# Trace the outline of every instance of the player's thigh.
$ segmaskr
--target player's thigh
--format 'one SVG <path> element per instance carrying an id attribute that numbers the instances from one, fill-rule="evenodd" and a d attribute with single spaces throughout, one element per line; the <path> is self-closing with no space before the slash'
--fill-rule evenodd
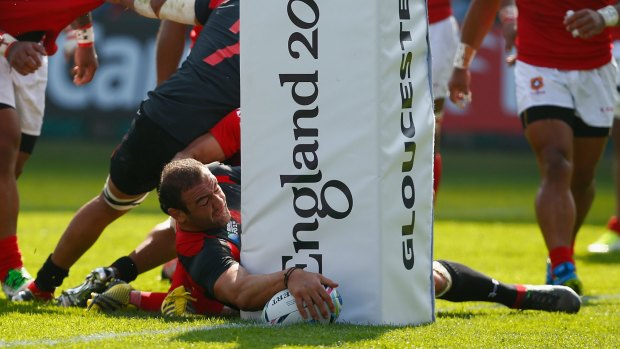
<path id="1" fill-rule="evenodd" d="M 178 152 L 186 146 L 178 141 L 147 117 L 143 111 L 135 117 L 129 130 L 122 142 L 113 153 L 110 164 L 110 178 L 115 187 L 124 195 L 132 196 L 149 192 L 157 186 L 162 169 L 174 156 Z"/>
<path id="2" fill-rule="evenodd" d="M 525 135 L 536 157 L 539 168 L 542 173 L 553 173 L 570 171 L 570 163 L 572 162 L 573 150 L 573 132 L 571 126 L 562 120 L 555 118 L 548 118 L 535 121 L 528 124 L 525 129 Z"/>

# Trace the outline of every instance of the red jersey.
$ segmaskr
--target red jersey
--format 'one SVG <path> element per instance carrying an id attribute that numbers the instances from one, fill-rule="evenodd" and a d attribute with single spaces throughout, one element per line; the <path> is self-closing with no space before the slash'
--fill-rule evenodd
<path id="1" fill-rule="evenodd" d="M 428 12 L 428 16 L 429 24 L 435 23 L 445 19 L 452 15 L 452 10 L 450 0 L 427 0 Z"/>
<path id="2" fill-rule="evenodd" d="M 6 32 L 15 37 L 31 32 L 45 32 L 44 45 L 48 55 L 52 55 L 57 51 L 56 40 L 60 32 L 77 18 L 89 12 L 105 2 L 102 0 L 0 0 L 0 30 Z"/>
<path id="3" fill-rule="evenodd" d="M 566 30 L 563 21 L 568 10 L 576 11 L 584 8 L 597 9 L 610 5 L 614 1 L 608 0 L 549 0 L 545 1 L 535 0 L 517 0 L 518 14 L 518 35 L 516 43 L 519 60 L 529 64 L 542 67 L 555 68 L 563 70 L 588 70 L 598 68 L 610 62 L 612 58 L 611 49 L 611 35 L 608 29 L 596 36 L 586 40 L 579 38 L 573 38 L 571 33 Z"/>

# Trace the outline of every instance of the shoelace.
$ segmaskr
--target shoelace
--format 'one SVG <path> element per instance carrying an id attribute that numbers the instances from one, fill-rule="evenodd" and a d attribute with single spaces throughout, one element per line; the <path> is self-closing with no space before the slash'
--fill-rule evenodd
<path id="1" fill-rule="evenodd" d="M 539 293 L 531 291 L 527 291 L 526 299 L 539 303 L 543 303 L 547 305 L 552 305 L 558 300 L 559 296 L 549 293 Z"/>

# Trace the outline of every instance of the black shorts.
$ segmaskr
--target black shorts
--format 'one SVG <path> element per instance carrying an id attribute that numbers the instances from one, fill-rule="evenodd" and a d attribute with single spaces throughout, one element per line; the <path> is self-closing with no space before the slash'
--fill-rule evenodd
<path id="1" fill-rule="evenodd" d="M 197 137 L 207 132 L 229 113 L 240 107 L 239 6 L 239 0 L 230 0 L 214 10 L 209 8 L 209 1 L 196 1 L 196 16 L 204 26 L 188 57 L 172 76 L 148 94 L 148 99 L 144 102 L 143 109 L 153 121 L 182 143 L 189 144 Z"/>
<path id="2" fill-rule="evenodd" d="M 611 129 L 607 127 L 595 127 L 587 125 L 583 120 L 575 115 L 575 111 L 573 109 L 555 106 L 536 106 L 529 108 L 520 114 L 520 117 L 523 129 L 535 121 L 547 119 L 554 119 L 562 121 L 569 125 L 572 128 L 574 137 L 608 137 Z"/>
<path id="3" fill-rule="evenodd" d="M 181 150 L 186 146 L 178 141 L 151 120 L 140 110 L 134 118 L 128 132 L 112 154 L 109 171 L 112 182 L 124 193 L 128 195 L 136 195 L 149 192 L 157 186 L 164 166 Z"/>

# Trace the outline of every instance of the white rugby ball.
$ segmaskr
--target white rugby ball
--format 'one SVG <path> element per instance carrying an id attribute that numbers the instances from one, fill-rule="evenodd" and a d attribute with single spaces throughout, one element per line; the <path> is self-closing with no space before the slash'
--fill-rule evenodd
<path id="1" fill-rule="evenodd" d="M 319 321 L 314 320 L 309 315 L 307 320 L 303 319 L 297 308 L 295 300 L 291 293 L 286 289 L 277 293 L 268 301 L 263 309 L 261 319 L 266 323 L 271 325 L 300 323 L 305 321 L 307 322 L 332 323 L 336 321 L 340 313 L 342 306 L 342 299 L 337 290 L 330 287 L 326 287 L 326 291 L 330 296 L 336 311 L 331 313 L 328 319 L 324 319 L 321 316 Z"/>

